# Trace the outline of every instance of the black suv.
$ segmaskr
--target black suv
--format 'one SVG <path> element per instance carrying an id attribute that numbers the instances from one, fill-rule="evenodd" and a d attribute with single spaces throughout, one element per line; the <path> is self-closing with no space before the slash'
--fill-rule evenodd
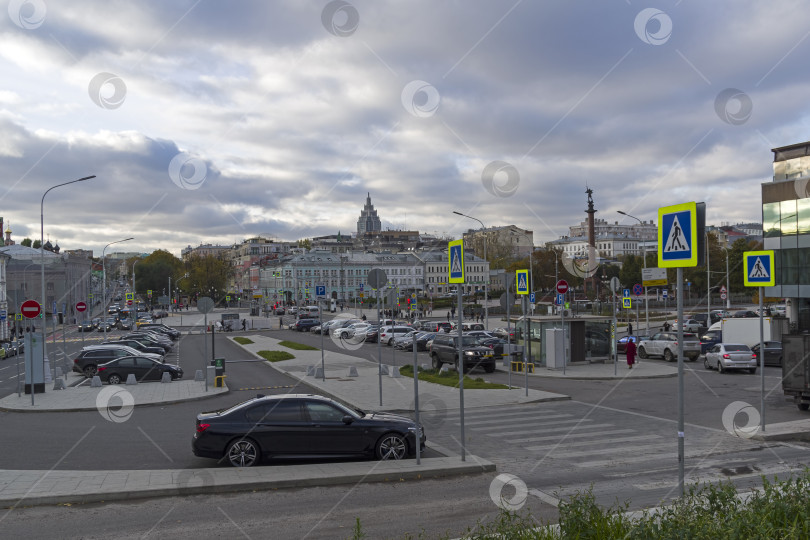
<path id="1" fill-rule="evenodd" d="M 74 360 L 73 369 L 74 372 L 83 373 L 89 378 L 95 375 L 97 371 L 97 366 L 122 357 L 132 356 L 132 349 L 128 347 L 117 347 L 112 346 L 108 347 L 101 347 L 82 350 Z M 154 358 L 153 354 L 149 356 Z"/>
<path id="2" fill-rule="evenodd" d="M 464 354 L 464 367 L 466 371 L 477 366 L 483 368 L 485 372 L 492 373 L 495 369 L 495 358 L 492 350 L 487 347 L 478 345 L 476 337 L 465 335 L 461 337 Z M 431 349 L 432 367 L 438 370 L 445 363 L 454 365 L 458 370 L 458 336 L 439 333 L 435 335 Z"/>

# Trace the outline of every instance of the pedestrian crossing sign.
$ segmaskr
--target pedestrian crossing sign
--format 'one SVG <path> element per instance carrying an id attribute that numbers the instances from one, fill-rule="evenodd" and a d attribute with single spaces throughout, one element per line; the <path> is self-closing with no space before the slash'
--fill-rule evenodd
<path id="1" fill-rule="evenodd" d="M 774 257 L 774 251 L 769 250 L 767 251 L 759 251 L 743 252 L 745 262 L 744 269 L 744 286 L 775 286 Z"/>
<path id="2" fill-rule="evenodd" d="M 631 298 L 629 297 L 623 297 L 623 308 L 627 309 L 631 309 Z"/>
<path id="3" fill-rule="evenodd" d="M 516 270 L 516 293 L 519 294 L 525 295 L 529 294 L 529 289 L 528 270 Z"/>
<path id="4" fill-rule="evenodd" d="M 464 283 L 465 281 L 463 255 L 463 239 L 448 242 L 449 270 L 449 283 Z"/>
<path id="5" fill-rule="evenodd" d="M 658 266 L 662 268 L 681 267 L 693 267 L 698 265 L 698 226 L 697 203 L 691 202 L 659 208 L 658 213 Z"/>

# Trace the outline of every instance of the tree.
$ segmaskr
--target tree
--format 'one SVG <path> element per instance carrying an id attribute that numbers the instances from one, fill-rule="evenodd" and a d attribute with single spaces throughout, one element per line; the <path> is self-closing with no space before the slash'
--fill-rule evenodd
<path id="1" fill-rule="evenodd" d="M 308 239 L 304 239 L 298 240 L 298 247 L 303 248 L 310 250 L 311 248 L 311 239 L 306 238 Z"/>
<path id="2" fill-rule="evenodd" d="M 35 249 L 39 249 L 40 248 L 42 244 L 40 240 L 34 240 L 31 246 L 31 247 Z"/>
<path id="3" fill-rule="evenodd" d="M 623 258 L 622 265 L 619 276 L 623 288 L 632 288 L 633 285 L 642 283 L 642 271 L 644 263 L 643 258 L 639 255 L 625 255 Z"/>
<path id="4" fill-rule="evenodd" d="M 29 238 L 24 238 L 20 243 L 20 245 L 28 247 L 32 247 L 32 240 Z"/>
<path id="5" fill-rule="evenodd" d="M 215 296 L 214 300 L 218 302 L 221 300 L 220 296 L 224 295 L 231 267 L 227 261 L 218 257 L 209 255 L 204 257 L 195 256 L 190 258 L 184 266 L 187 277 L 179 282 L 180 290 L 190 294 L 197 294 L 198 297 L 211 295 Z"/>
<path id="6" fill-rule="evenodd" d="M 157 250 L 144 258 L 140 259 L 132 258 L 127 261 L 128 275 L 131 275 L 133 263 L 137 262 L 135 269 L 135 291 L 145 296 L 148 290 L 153 290 L 153 299 L 160 291 L 169 296 L 171 292 L 167 290 L 169 276 L 174 280 L 182 272 L 183 264 L 179 259 L 169 252 L 164 250 Z"/>

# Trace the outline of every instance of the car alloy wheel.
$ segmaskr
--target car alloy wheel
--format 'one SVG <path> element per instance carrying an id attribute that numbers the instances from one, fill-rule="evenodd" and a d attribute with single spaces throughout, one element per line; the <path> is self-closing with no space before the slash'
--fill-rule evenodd
<path id="1" fill-rule="evenodd" d="M 113 374 L 108 377 L 108 383 L 112 385 L 116 385 L 120 384 L 121 380 L 120 376 L 116 374 Z"/>
<path id="2" fill-rule="evenodd" d="M 230 443 L 227 452 L 227 457 L 230 464 L 235 467 L 251 467 L 258 463 L 259 457 L 259 452 L 258 447 L 255 442 L 250 439 L 239 439 Z"/>
<path id="3" fill-rule="evenodd" d="M 704 365 L 705 369 L 711 369 L 711 367 L 708 361 L 708 358 L 704 358 Z"/>
<path id="4" fill-rule="evenodd" d="M 640 347 L 638 350 L 638 354 L 641 359 L 647 359 L 648 357 L 647 353 L 644 347 Z"/>
<path id="5" fill-rule="evenodd" d="M 91 378 L 96 375 L 97 371 L 97 367 L 93 365 L 89 365 L 84 368 L 84 373 L 87 378 Z"/>
<path id="6" fill-rule="evenodd" d="M 439 360 L 438 355 L 434 353 L 432 356 L 432 368 L 437 371 L 441 368 L 443 363 Z"/>
<path id="7" fill-rule="evenodd" d="M 725 373 L 726 369 L 725 371 L 722 361 L 723 360 L 719 360 L 718 362 L 718 366 L 717 366 L 719 374 L 720 373 Z"/>
<path id="8" fill-rule="evenodd" d="M 664 352 L 664 360 L 668 362 L 672 362 L 674 360 L 674 356 L 670 350 L 666 349 Z"/>
<path id="9" fill-rule="evenodd" d="M 407 452 L 407 443 L 403 437 L 395 433 L 390 433 L 385 435 L 378 441 L 377 448 L 377 457 L 381 460 L 396 460 L 403 459 Z"/>

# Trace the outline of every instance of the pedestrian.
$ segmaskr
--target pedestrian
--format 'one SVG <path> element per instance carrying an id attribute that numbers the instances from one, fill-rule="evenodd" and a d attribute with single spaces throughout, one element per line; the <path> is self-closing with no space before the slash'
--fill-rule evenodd
<path id="1" fill-rule="evenodd" d="M 365 321 L 367 320 L 367 318 L 365 314 L 362 315 L 362 320 Z"/>
<path id="2" fill-rule="evenodd" d="M 633 327 L 631 322 L 629 323 L 628 324 L 628 335 L 633 335 Z"/>
<path id="3" fill-rule="evenodd" d="M 449 310 L 447 313 L 447 320 L 449 323 L 451 316 L 451 314 Z"/>
<path id="4" fill-rule="evenodd" d="M 669 331 L 671 327 L 669 322 L 667 321 L 665 321 L 663 325 L 663 330 L 665 331 Z"/>
<path id="5" fill-rule="evenodd" d="M 282 329 L 283 327 L 283 317 L 279 317 L 279 329 Z"/>
<path id="6" fill-rule="evenodd" d="M 626 345 L 626 356 L 628 367 L 631 370 L 635 362 L 636 350 L 636 345 L 634 340 L 628 339 Z"/>
<path id="7" fill-rule="evenodd" d="M 242 326 L 244 332 L 246 329 L 246 319 L 243 319 L 242 322 Z"/>

